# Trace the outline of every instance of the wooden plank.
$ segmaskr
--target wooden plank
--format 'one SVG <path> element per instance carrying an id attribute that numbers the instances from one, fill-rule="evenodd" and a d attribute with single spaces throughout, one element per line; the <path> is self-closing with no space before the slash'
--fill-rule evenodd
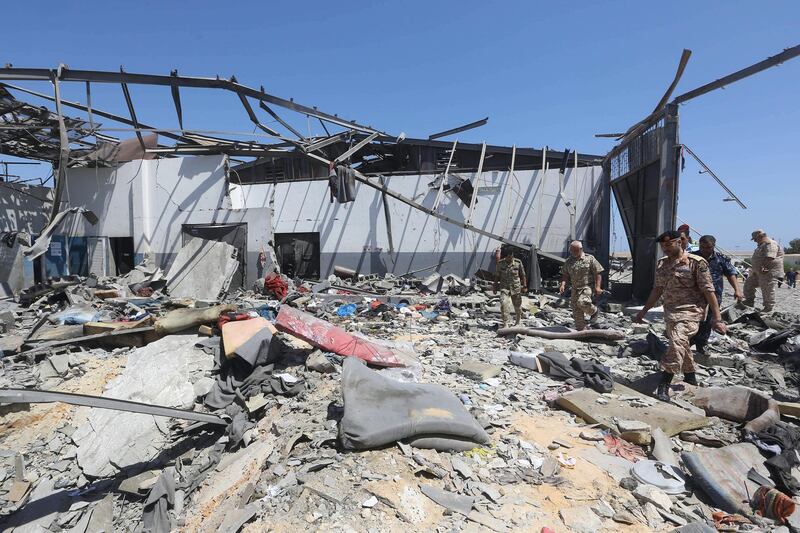
<path id="1" fill-rule="evenodd" d="M 711 423 L 710 419 L 704 416 L 697 415 L 672 404 L 656 401 L 655 405 L 648 407 L 634 407 L 628 401 L 624 401 L 608 396 L 604 396 L 589 388 L 584 388 L 561 395 L 556 402 L 561 407 L 577 415 L 589 424 L 600 424 L 609 428 L 617 427 L 612 418 L 640 421 L 649 424 L 652 428 L 659 427 L 669 436 L 674 436 L 683 431 L 688 431 L 705 427 Z M 613 395 L 653 400 L 630 388 L 615 383 Z M 608 402 L 604 404 L 596 402 L 601 396 Z"/>

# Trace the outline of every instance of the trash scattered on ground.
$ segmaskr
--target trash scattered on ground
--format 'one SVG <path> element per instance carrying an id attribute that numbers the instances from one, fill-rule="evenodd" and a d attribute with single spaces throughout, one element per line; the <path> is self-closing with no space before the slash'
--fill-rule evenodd
<path id="1" fill-rule="evenodd" d="M 190 255 L 166 274 L 143 263 L 123 278 L 75 279 L 37 289 L 44 295 L 7 303 L 0 312 L 3 330 L 0 387 L 9 390 L 0 432 L 0 512 L 9 527 L 39 527 L 49 531 L 128 530 L 146 523 L 153 531 L 308 527 L 316 529 L 521 530 L 614 531 L 626 524 L 657 530 L 703 531 L 702 527 L 789 527 L 796 521 L 792 498 L 800 494 L 797 472 L 800 429 L 793 421 L 800 413 L 797 316 L 777 313 L 765 318 L 754 312 L 739 314 L 729 333 L 708 346 L 698 372 L 701 388 L 674 382 L 671 404 L 652 398 L 657 361 L 665 349 L 664 324 L 632 325 L 629 310 L 600 313 L 600 329 L 574 332 L 570 312 L 560 299 L 543 294 L 527 296 L 521 326 L 498 331 L 497 298 L 476 282 L 453 277 L 386 279 L 352 276 L 313 282 L 277 275 L 255 291 L 228 292 L 227 282 L 236 258 L 220 246 L 214 280 L 195 291 Z M 11 388 L 82 394 L 78 407 L 66 395 L 40 403 L 12 401 Z M 105 397 L 132 402 L 125 411 L 99 405 Z M 136 409 L 165 408 L 163 416 Z M 38 501 L 48 501 L 46 513 L 36 511 Z"/>

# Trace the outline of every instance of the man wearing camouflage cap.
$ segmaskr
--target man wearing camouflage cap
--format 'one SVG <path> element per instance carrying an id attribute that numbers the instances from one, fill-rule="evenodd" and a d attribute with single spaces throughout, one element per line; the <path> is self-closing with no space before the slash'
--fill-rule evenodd
<path id="1" fill-rule="evenodd" d="M 761 229 L 757 229 L 751 233 L 751 239 L 758 245 L 751 258 L 751 273 L 746 280 L 744 286 L 744 304 L 750 307 L 754 307 L 756 288 L 761 288 L 764 312 L 772 312 L 775 304 L 775 290 L 778 279 L 782 279 L 784 275 L 783 266 L 784 253 L 782 248 Z"/>
<path id="2" fill-rule="evenodd" d="M 662 374 L 656 397 L 663 401 L 669 401 L 669 388 L 675 373 L 682 371 L 687 384 L 698 385 L 695 373 L 695 366 L 689 340 L 698 332 L 701 321 L 705 319 L 708 308 L 712 316 L 711 327 L 716 331 L 723 334 L 728 330 L 722 321 L 714 287 L 706 260 L 699 256 L 689 253 L 682 249 L 680 231 L 668 231 L 659 236 L 657 240 L 666 256 L 659 261 L 656 271 L 654 288 L 642 309 L 634 318 L 634 322 L 642 322 L 647 312 L 663 296 L 664 315 L 669 346 L 667 352 L 660 362 Z"/>

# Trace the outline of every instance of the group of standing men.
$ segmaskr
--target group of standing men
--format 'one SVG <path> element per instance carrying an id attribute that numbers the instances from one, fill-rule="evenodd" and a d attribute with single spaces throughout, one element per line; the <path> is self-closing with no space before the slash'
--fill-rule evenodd
<path id="1" fill-rule="evenodd" d="M 783 249 L 762 230 L 752 231 L 752 240 L 758 244 L 752 257 L 751 272 L 746 280 L 743 293 L 739 287 L 736 269 L 728 258 L 715 250 L 716 240 L 711 234 L 699 238 L 697 254 L 687 252 L 691 239 L 688 226 L 682 226 L 676 231 L 668 231 L 656 238 L 665 257 L 658 261 L 653 290 L 633 322 L 643 322 L 647 312 L 662 298 L 666 328 L 669 345 L 666 353 L 660 362 L 661 378 L 655 397 L 668 402 L 670 386 L 675 374 L 682 371 L 685 383 L 697 385 L 696 368 L 691 348 L 694 344 L 699 354 L 704 352 L 712 330 L 725 335 L 727 328 L 720 313 L 723 291 L 723 278 L 727 279 L 733 290 L 736 300 L 751 308 L 754 304 L 756 288 L 761 288 L 764 312 L 772 312 L 775 302 L 775 287 L 777 280 L 783 277 Z M 599 312 L 592 299 L 602 293 L 601 285 L 603 268 L 594 256 L 584 253 L 581 241 L 573 241 L 569 248 L 570 256 L 565 262 L 559 290 L 562 295 L 566 290 L 566 283 L 571 282 L 571 306 L 576 329 L 581 330 L 587 327 L 587 314 L 591 324 Z M 516 324 L 521 320 L 521 289 L 526 286 L 525 273 L 521 262 L 513 256 L 513 249 L 507 246 L 499 255 L 497 265 L 498 282 L 501 289 L 501 308 L 503 327 L 506 327 L 512 304 L 515 311 Z"/>
<path id="2" fill-rule="evenodd" d="M 661 378 L 656 394 L 659 399 L 669 402 L 669 388 L 675 373 L 682 372 L 686 383 L 697 386 L 696 369 L 691 347 L 694 343 L 699 353 L 703 353 L 712 329 L 723 334 L 728 330 L 720 315 L 723 289 L 723 277 L 727 278 L 733 289 L 735 298 L 746 306 L 753 307 L 756 289 L 761 287 L 764 312 L 772 312 L 775 304 L 775 284 L 783 275 L 783 252 L 779 245 L 762 230 L 753 231 L 751 236 L 757 247 L 752 257 L 750 274 L 746 279 L 743 295 L 738 286 L 737 271 L 726 257 L 715 250 L 716 239 L 710 235 L 701 236 L 697 255 L 687 253 L 690 240 L 688 226 L 663 233 L 657 239 L 665 256 L 659 261 L 656 271 L 654 287 L 645 305 L 635 318 L 634 322 L 642 322 L 648 310 L 662 297 L 667 336 L 669 340 L 668 350 L 660 362 Z"/>

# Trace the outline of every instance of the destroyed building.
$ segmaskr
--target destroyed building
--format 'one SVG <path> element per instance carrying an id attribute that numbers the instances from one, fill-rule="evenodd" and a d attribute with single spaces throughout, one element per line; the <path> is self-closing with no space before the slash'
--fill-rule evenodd
<path id="1" fill-rule="evenodd" d="M 90 209 L 102 219 L 94 226 L 78 215 L 62 224 L 44 255 L 44 277 L 72 275 L 114 275 L 124 272 L 148 257 L 166 271 L 182 246 L 192 237 L 225 241 L 237 248 L 242 271 L 233 285 L 249 287 L 262 273 L 257 264 L 260 253 L 273 246 L 280 266 L 306 278 L 326 278 L 337 265 L 364 274 L 401 274 L 427 268 L 468 279 L 479 269 L 490 269 L 497 243 L 492 234 L 545 254 L 563 258 L 570 240 L 580 239 L 605 263 L 609 246 L 610 191 L 600 157 L 565 151 L 469 144 L 419 139 L 398 139 L 351 130 L 322 139 L 308 139 L 278 151 L 267 147 L 241 149 L 219 140 L 201 150 L 217 155 L 180 155 L 187 147 L 171 150 L 157 147 L 157 135 L 142 136 L 140 148 L 135 139 L 122 142 L 98 141 L 92 150 L 72 146 L 72 166 L 67 170 L 60 205 Z M 353 197 L 342 203 L 331 193 L 329 164 L 318 159 L 347 162 L 375 186 L 354 179 Z M 8 132 L 3 140 L 4 153 L 58 162 L 54 138 L 43 139 L 51 149 L 34 151 L 28 140 L 21 146 Z M 30 268 L 21 280 L 21 255 L 5 250 L 17 260 L 7 282 L 14 292 L 42 277 Z M 19 121 L 20 107 L 32 116 L 34 106 L 16 99 L 5 87 L 2 100 L 7 122 Z M 35 231 L 31 218 L 9 210 L 3 231 Z M 90 133 L 89 125 L 76 119 L 66 119 L 75 132 Z M 385 194 L 381 186 L 413 201 L 411 206 Z M 262 153 L 250 162 L 233 162 L 230 157 Z M 18 192 L 5 188 L 0 193 L 19 202 Z M 52 126 L 53 114 L 34 119 Z M 483 233 L 463 232 L 464 224 L 481 229 Z"/>
<path id="2" fill-rule="evenodd" d="M 650 116 L 614 138 L 619 144 L 603 157 L 564 151 L 439 141 L 484 121 L 418 139 L 392 135 L 225 79 L 57 69 L 0 69 L 0 152 L 54 164 L 54 187 L 1 181 L 3 290 L 0 315 L 0 527 L 10 531 L 298 531 L 576 531 L 798 531 L 795 497 L 800 497 L 800 321 L 796 291 L 781 297 L 781 310 L 769 314 L 735 304 L 724 307 L 728 335 L 712 334 L 706 352 L 696 354 L 700 387 L 675 381 L 669 404 L 653 397 L 660 360 L 667 349 L 663 307 L 648 311 L 649 324 L 631 323 L 636 301 L 652 285 L 656 234 L 674 226 L 679 168 L 678 103 L 800 54 L 797 47 L 669 101 L 689 53 L 685 51 L 675 81 Z M 633 281 L 617 283 L 588 330 L 575 331 L 567 300 L 538 283 L 553 273 L 573 237 L 607 265 L 611 195 L 620 209 L 634 260 Z M 212 89 L 234 93 L 259 136 L 256 141 L 184 128 L 185 88 Z M 521 324 L 508 328 L 497 323 L 501 305 L 492 288 L 494 251 L 500 244 L 511 245 L 527 261 L 531 286 L 520 295 Z M 142 123 L 129 87 L 138 84 L 169 88 L 179 129 Z M 92 89 L 100 83 L 120 87 L 129 114 L 122 116 L 92 106 Z M 277 108 L 322 121 L 326 137 L 302 136 Z M 85 91 L 84 104 L 62 97 L 66 83 Z M 53 95 L 11 82 L 51 84 Z M 101 127 L 101 118 L 125 128 Z M 121 128 L 130 138 L 111 137 Z"/>

